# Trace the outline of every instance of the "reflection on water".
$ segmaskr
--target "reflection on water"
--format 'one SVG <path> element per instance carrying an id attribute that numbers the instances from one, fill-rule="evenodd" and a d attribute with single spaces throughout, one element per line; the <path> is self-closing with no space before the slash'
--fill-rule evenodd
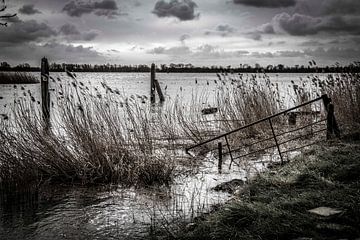
<path id="1" fill-rule="evenodd" d="M 42 188 L 39 192 L 20 196 L 2 194 L 0 204 L 0 239 L 40 239 L 54 239 L 136 239 L 146 236 L 154 222 L 171 222 L 177 219 L 187 220 L 209 210 L 212 205 L 225 202 L 230 198 L 229 194 L 212 190 L 217 184 L 237 178 L 244 179 L 250 174 L 252 175 L 265 168 L 266 164 L 260 160 L 248 166 L 247 173 L 244 167 L 234 167 L 230 171 L 228 167 L 229 158 L 225 162 L 222 174 L 218 174 L 217 161 L 210 153 L 205 160 L 205 164 L 200 167 L 197 174 L 178 177 L 171 187 L 160 187 L 153 189 L 148 189 L 96 187 L 91 188 L 74 186 L 75 187 L 50 186 Z"/>

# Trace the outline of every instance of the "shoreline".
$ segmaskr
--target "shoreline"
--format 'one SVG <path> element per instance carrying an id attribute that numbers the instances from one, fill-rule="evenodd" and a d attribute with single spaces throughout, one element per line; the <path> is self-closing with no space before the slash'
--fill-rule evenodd
<path id="1" fill-rule="evenodd" d="M 360 178 L 358 172 L 360 168 L 360 145 L 359 136 L 355 134 L 355 138 L 348 141 L 340 141 L 330 142 L 315 146 L 285 165 L 270 169 L 254 178 L 240 190 L 235 191 L 232 200 L 209 213 L 205 213 L 190 223 L 183 223 L 180 231 L 173 234 L 167 239 L 299 239 L 355 239 L 360 237 L 360 195 L 359 190 Z M 320 214 L 313 213 L 321 209 Z"/>

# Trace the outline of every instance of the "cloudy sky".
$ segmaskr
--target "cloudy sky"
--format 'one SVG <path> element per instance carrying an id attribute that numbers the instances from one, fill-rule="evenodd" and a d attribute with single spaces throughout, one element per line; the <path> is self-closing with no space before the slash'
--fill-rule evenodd
<path id="1" fill-rule="evenodd" d="M 46 56 L 53 62 L 79 63 L 144 64 L 154 62 L 158 64 L 180 63 L 191 63 L 198 66 L 252 64 L 259 63 L 263 65 L 283 63 L 287 65 L 304 64 L 313 59 L 320 65 L 346 64 L 360 60 L 360 0 L 68 0 L 6 0 L 7 8 L 3 14 L 17 13 L 17 17 L 10 19 L 7 27 L 0 26 L 0 61 L 7 61 L 12 64 L 17 64 L 27 62 L 33 65 L 38 65 L 41 57 Z"/>

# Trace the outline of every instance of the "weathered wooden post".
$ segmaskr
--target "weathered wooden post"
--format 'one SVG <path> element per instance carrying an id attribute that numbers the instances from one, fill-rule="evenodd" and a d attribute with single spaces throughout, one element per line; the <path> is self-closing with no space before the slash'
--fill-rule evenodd
<path id="1" fill-rule="evenodd" d="M 163 94 L 159 83 L 157 79 L 155 79 L 155 84 L 156 90 L 159 96 L 160 102 L 164 102 L 165 100 L 165 98 Z"/>
<path id="2" fill-rule="evenodd" d="M 222 142 L 219 142 L 218 145 L 218 158 L 219 156 L 218 165 L 218 170 L 221 175 L 222 169 L 223 156 L 222 149 Z"/>
<path id="3" fill-rule="evenodd" d="M 150 99 L 152 104 L 155 103 L 155 84 L 156 72 L 156 68 L 154 62 L 151 66 L 151 86 Z"/>
<path id="4" fill-rule="evenodd" d="M 340 131 L 335 117 L 334 110 L 334 106 L 331 102 L 332 100 L 327 95 L 323 95 L 323 101 L 325 108 L 325 109 L 327 112 L 327 134 L 326 136 L 328 140 L 331 139 L 331 138 L 334 133 L 336 137 L 340 138 Z"/>
<path id="5" fill-rule="evenodd" d="M 328 106 L 327 119 L 327 139 L 331 139 L 331 138 L 334 133 L 336 137 L 339 138 L 340 138 L 340 131 L 337 123 L 336 120 L 334 112 L 334 106 L 331 102 Z"/>
<path id="6" fill-rule="evenodd" d="M 322 96 L 323 99 L 323 103 L 326 111 L 328 112 L 328 107 L 331 102 L 331 98 L 329 98 L 327 94 L 326 94 Z"/>
<path id="7" fill-rule="evenodd" d="M 41 87 L 42 107 L 42 115 L 47 128 L 50 126 L 50 102 L 49 83 L 49 66 L 47 58 L 43 57 L 41 61 Z"/>

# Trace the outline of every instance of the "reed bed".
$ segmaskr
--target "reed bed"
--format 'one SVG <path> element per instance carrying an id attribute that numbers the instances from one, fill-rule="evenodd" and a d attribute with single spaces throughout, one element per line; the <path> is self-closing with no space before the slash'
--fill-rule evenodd
<path id="1" fill-rule="evenodd" d="M 117 89 L 113 89 L 104 82 L 101 90 L 77 80 L 75 75 L 68 73 L 69 79 L 51 79 L 52 86 L 55 90 L 52 94 L 54 112 L 50 129 L 47 129 L 39 115 L 39 107 L 30 97 L 17 102 L 13 115 L 14 121 L 0 121 L 0 181 L 3 186 L 25 186 L 31 184 L 39 185 L 45 181 L 54 182 L 84 184 L 122 184 L 128 186 L 147 186 L 159 184 L 170 184 L 173 178 L 185 168 L 197 167 L 193 160 L 186 156 L 183 151 L 185 147 L 239 127 L 282 110 L 286 107 L 279 85 L 271 81 L 267 74 L 218 74 L 218 80 L 214 80 L 218 87 L 214 99 L 210 99 L 206 93 L 194 94 L 190 102 L 185 103 L 179 98 L 168 102 L 163 106 L 151 106 L 143 103 L 147 101 L 146 96 L 126 97 Z M 292 99 L 295 106 L 317 95 L 327 93 L 332 97 L 340 124 L 359 125 L 359 99 L 359 74 L 330 75 L 325 82 L 314 76 L 299 84 L 294 82 L 290 86 Z M 245 139 L 269 136 L 269 125 L 260 125 L 238 135 L 231 135 L 230 144 L 246 143 Z M 218 113 L 208 116 L 201 113 L 203 106 L 215 105 Z M 287 121 L 286 117 L 280 117 L 273 123 L 280 129 Z M 217 146 L 208 146 L 199 152 L 205 153 Z"/>
<path id="2" fill-rule="evenodd" d="M 30 74 L 21 72 L 0 72 L 0 84 L 26 84 L 39 83 L 39 79 L 34 76 Z"/>
<path id="3" fill-rule="evenodd" d="M 0 152 L 0 180 L 3 186 L 10 187 L 33 184 L 39 185 L 45 181 L 59 183 L 70 183 L 86 185 L 90 184 L 107 183 L 142 186 L 169 184 L 173 178 L 175 167 L 172 160 L 160 152 L 155 152 L 146 119 L 149 115 L 144 111 L 136 111 L 130 100 L 121 105 L 126 111 L 119 111 L 120 106 L 109 97 L 93 96 L 86 92 L 77 81 L 73 78 L 72 88 L 59 85 L 58 91 L 59 99 L 56 106 L 59 113 L 57 118 L 53 119 L 51 128 L 47 128 L 38 113 L 38 109 L 31 103 L 24 100 L 19 102 L 15 108 L 14 117 L 15 121 L 9 122 L 1 127 L 0 138 L 1 143 Z"/>
<path id="4" fill-rule="evenodd" d="M 314 84 L 321 92 L 326 93 L 330 96 L 335 107 L 335 113 L 338 120 L 343 127 L 344 131 L 351 132 L 358 129 L 360 125 L 360 73 L 340 73 L 342 74 L 329 75 L 325 81 L 322 81 L 317 78 L 313 79 Z"/>

